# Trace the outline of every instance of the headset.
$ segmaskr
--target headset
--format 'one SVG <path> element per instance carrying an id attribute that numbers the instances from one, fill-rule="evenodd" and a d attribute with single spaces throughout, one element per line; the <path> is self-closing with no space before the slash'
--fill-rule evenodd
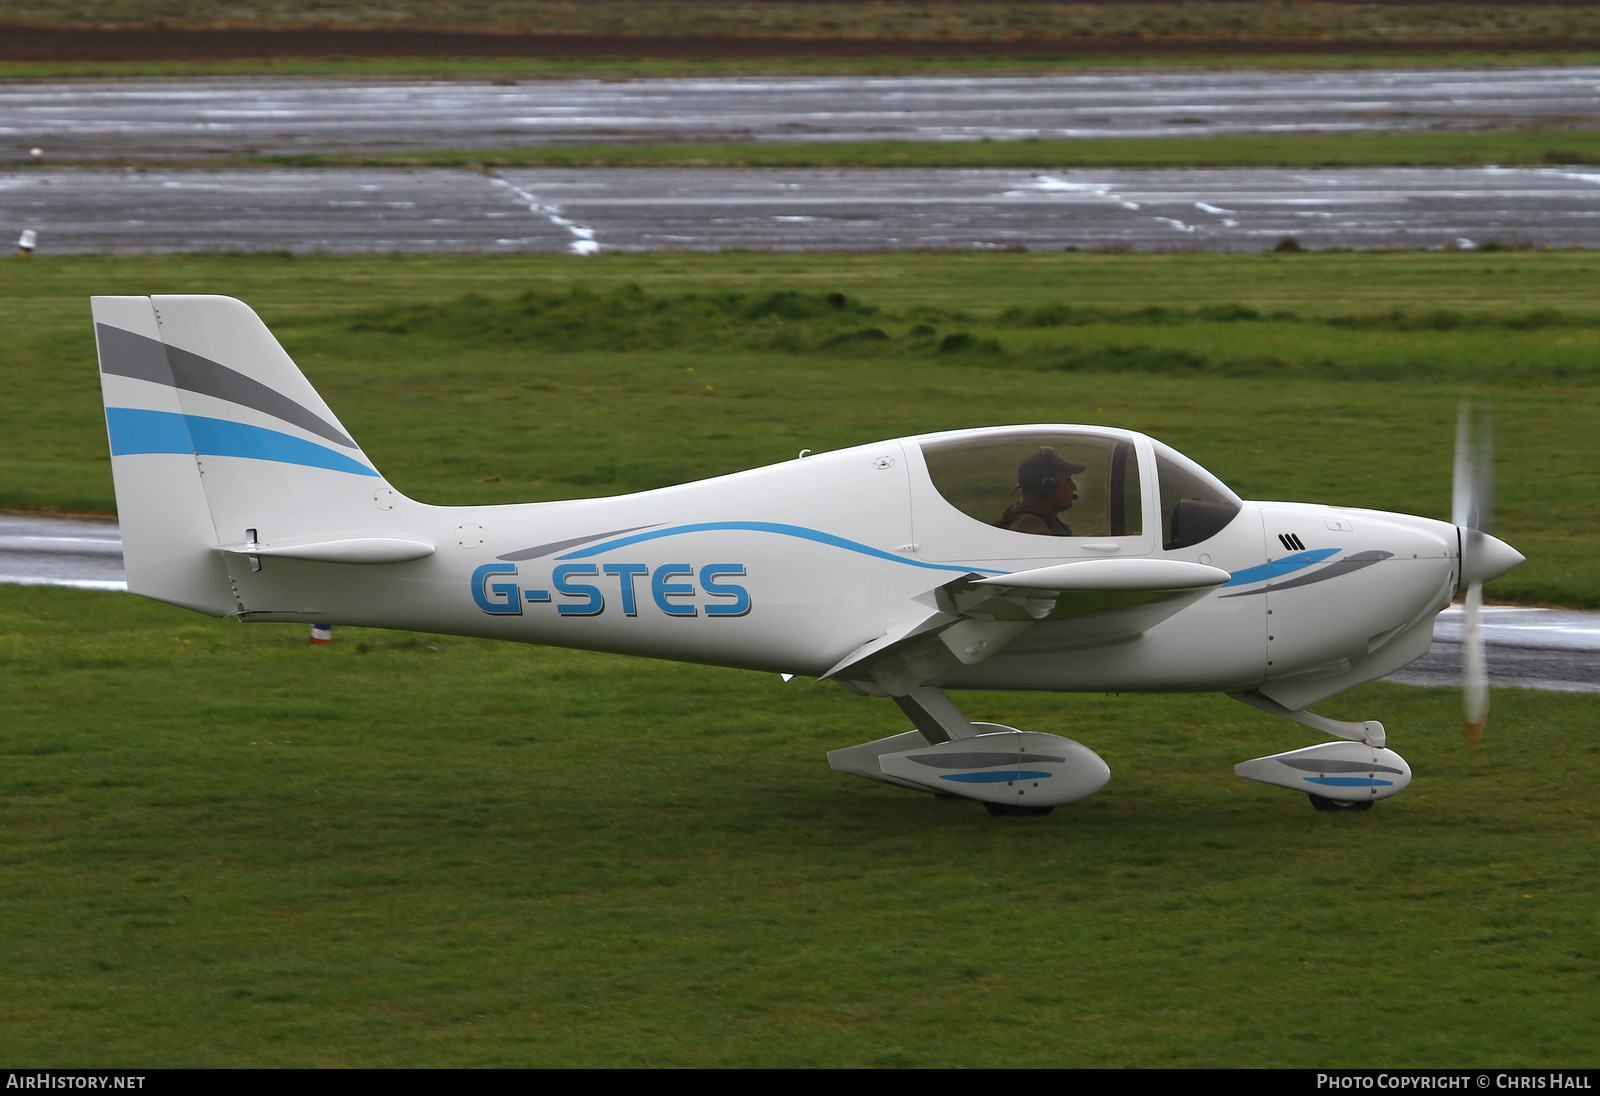
<path id="1" fill-rule="evenodd" d="M 1033 456 L 1040 457 L 1056 466 L 1052 469 L 1045 471 L 1035 480 L 1037 490 L 1032 489 L 1019 475 L 1018 487 L 1026 494 L 1045 499 L 1053 498 L 1059 489 L 1061 470 L 1067 469 L 1067 477 L 1071 479 L 1070 464 L 1050 447 L 1041 446 Z M 1031 474 L 1028 479 L 1033 480 Z"/>

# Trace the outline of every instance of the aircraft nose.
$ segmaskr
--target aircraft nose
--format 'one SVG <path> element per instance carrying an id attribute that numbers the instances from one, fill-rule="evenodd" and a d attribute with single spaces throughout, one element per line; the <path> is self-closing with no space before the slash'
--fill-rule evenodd
<path id="1" fill-rule="evenodd" d="M 1514 548 L 1492 535 L 1465 529 L 1463 535 L 1462 584 L 1487 582 L 1508 572 L 1523 562 L 1526 558 Z"/>

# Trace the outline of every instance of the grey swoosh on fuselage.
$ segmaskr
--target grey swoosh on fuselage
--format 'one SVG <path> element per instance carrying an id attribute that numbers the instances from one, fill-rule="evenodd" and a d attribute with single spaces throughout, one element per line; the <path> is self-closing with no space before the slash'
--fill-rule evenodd
<path id="1" fill-rule="evenodd" d="M 614 536 L 649 528 L 655 528 L 666 523 L 653 523 L 653 524 L 627 528 L 538 545 L 497 556 L 498 560 L 515 562 L 542 557 L 569 548 Z"/>
<path id="2" fill-rule="evenodd" d="M 1370 550 L 1357 553 L 1332 562 L 1312 573 L 1282 582 L 1270 582 L 1261 588 L 1229 594 L 1221 594 L 1218 598 L 1226 598 L 1257 595 L 1313 584 L 1339 577 L 1364 568 L 1391 557 L 1393 553 L 1382 550 Z"/>
<path id="3" fill-rule="evenodd" d="M 326 419 L 273 389 L 237 371 L 202 356 L 120 328 L 96 324 L 101 350 L 101 367 L 104 372 L 145 380 L 213 397 L 266 413 L 342 446 L 357 450 L 356 443 Z"/>

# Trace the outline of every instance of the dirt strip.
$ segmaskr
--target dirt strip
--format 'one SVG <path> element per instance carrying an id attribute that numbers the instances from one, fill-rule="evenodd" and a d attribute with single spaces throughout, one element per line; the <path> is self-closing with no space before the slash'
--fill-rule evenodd
<path id="1" fill-rule="evenodd" d="M 1470 39 L 1408 40 L 1121 37 L 1109 38 L 957 39 L 556 34 L 505 34 L 461 30 L 306 28 L 185 29 L 154 27 L 107 29 L 0 25 L 0 62 L 208 61 L 340 57 L 468 57 L 708 60 L 805 58 L 1140 57 L 1157 56 L 1404 54 L 1474 51 L 1513 52 L 1600 52 L 1600 40 L 1572 38 L 1479 41 Z"/>

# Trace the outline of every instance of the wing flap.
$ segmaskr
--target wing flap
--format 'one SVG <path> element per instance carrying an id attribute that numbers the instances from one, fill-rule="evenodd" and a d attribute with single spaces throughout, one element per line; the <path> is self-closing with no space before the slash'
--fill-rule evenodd
<path id="1" fill-rule="evenodd" d="M 889 628 L 881 635 L 862 644 L 817 679 L 826 680 L 858 666 L 863 667 L 891 654 L 897 648 L 958 619 L 943 611 L 935 611 L 909 623 Z"/>
<path id="2" fill-rule="evenodd" d="M 1230 580 L 1228 571 L 1182 560 L 1142 559 L 1090 559 L 987 578 L 971 572 L 932 591 L 939 610 L 892 629 L 861 645 L 822 676 L 871 681 L 893 696 L 937 678 L 942 669 L 956 664 L 977 665 L 1017 643 L 1031 653 L 1133 639 Z"/>

